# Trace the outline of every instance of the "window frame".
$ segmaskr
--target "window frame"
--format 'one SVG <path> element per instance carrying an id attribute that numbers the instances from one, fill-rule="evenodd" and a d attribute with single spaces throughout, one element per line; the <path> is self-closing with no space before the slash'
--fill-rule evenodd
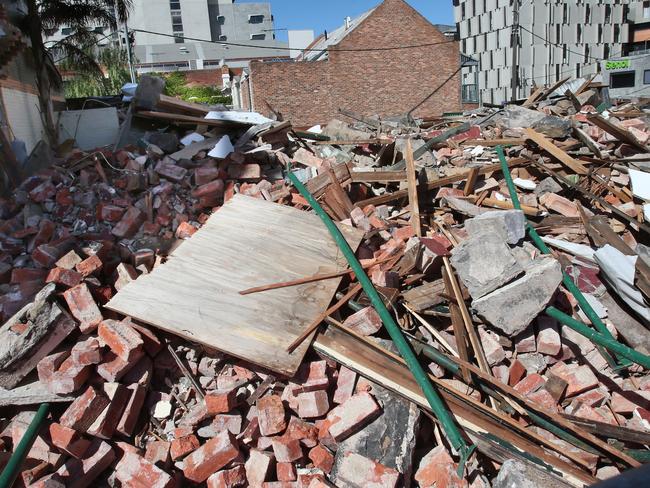
<path id="1" fill-rule="evenodd" d="M 610 82 L 609 84 L 611 89 L 632 88 L 636 87 L 636 71 L 632 70 L 627 71 L 613 72 L 610 75 Z M 614 81 L 623 77 L 628 77 L 627 80 L 632 79 L 632 84 L 619 84 Z"/>

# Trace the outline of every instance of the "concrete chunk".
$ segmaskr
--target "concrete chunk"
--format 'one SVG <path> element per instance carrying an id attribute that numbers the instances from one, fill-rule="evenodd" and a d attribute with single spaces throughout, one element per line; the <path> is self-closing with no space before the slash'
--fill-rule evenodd
<path id="1" fill-rule="evenodd" d="M 510 244 L 517 244 L 521 239 L 525 237 L 526 219 L 522 210 L 497 210 L 485 213 L 466 221 L 465 228 L 471 237 L 478 237 L 483 235 L 487 232 L 495 232 L 504 240 Z"/>
<path id="2" fill-rule="evenodd" d="M 562 273 L 560 263 L 553 259 L 543 259 L 536 264 L 520 279 L 503 287 L 498 290 L 473 301 L 472 306 L 474 310 L 491 324 L 509 336 L 520 334 L 547 305 L 562 280 Z"/>
<path id="3" fill-rule="evenodd" d="M 484 296 L 512 280 L 522 273 L 523 269 L 517 261 L 505 241 L 497 232 L 490 231 L 477 235 L 463 242 L 453 250 L 451 261 L 460 278 L 475 300 Z"/>

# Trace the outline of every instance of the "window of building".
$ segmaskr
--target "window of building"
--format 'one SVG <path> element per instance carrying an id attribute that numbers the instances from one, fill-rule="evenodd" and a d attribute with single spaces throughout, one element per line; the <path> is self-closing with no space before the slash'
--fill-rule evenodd
<path id="1" fill-rule="evenodd" d="M 602 43 L 603 41 L 603 28 L 602 24 L 598 24 L 598 43 Z"/>
<path id="2" fill-rule="evenodd" d="M 224 25 L 225 23 L 225 16 L 221 15 L 220 15 L 217 17 L 217 21 L 219 25 Z"/>
<path id="3" fill-rule="evenodd" d="M 650 84 L 650 70 L 644 70 L 644 84 Z"/>
<path id="4" fill-rule="evenodd" d="M 578 43 L 582 43 L 582 39 L 583 31 L 582 26 L 581 24 L 577 24 L 577 41 Z"/>
<path id="5" fill-rule="evenodd" d="M 181 31 L 180 33 L 176 33 L 174 34 L 175 38 L 175 43 L 184 43 L 184 39 L 183 38 L 184 35 Z"/>
<path id="6" fill-rule="evenodd" d="M 620 41 L 620 26 L 619 24 L 615 24 L 614 27 L 614 43 L 619 43 Z"/>
<path id="7" fill-rule="evenodd" d="M 252 39 L 250 40 L 265 40 L 266 38 L 266 34 L 262 34 L 264 33 L 260 34 L 251 34 L 250 38 Z"/>
<path id="8" fill-rule="evenodd" d="M 590 50 L 589 45 L 585 45 L 585 52 L 584 59 L 584 63 L 588 63 L 590 58 Z"/>
<path id="9" fill-rule="evenodd" d="M 611 5 L 605 5 L 605 17 L 604 22 L 607 24 L 611 22 L 611 18 L 612 10 Z"/>
<path id="10" fill-rule="evenodd" d="M 74 28 L 67 27 L 61 29 L 61 34 L 65 36 L 71 35 L 74 31 Z"/>
<path id="11" fill-rule="evenodd" d="M 227 41 L 227 36 L 225 35 L 220 35 L 219 38 L 220 41 Z"/>
<path id="12" fill-rule="evenodd" d="M 630 88 L 635 86 L 635 71 L 628 71 L 624 72 L 611 73 L 610 77 L 610 88 L 614 89 L 617 88 Z M 644 77 L 645 79 L 645 72 Z"/>
<path id="13" fill-rule="evenodd" d="M 566 3 L 564 3 L 563 8 L 563 24 L 568 24 L 568 7 Z"/>
<path id="14" fill-rule="evenodd" d="M 606 61 L 609 57 L 610 53 L 610 49 L 609 44 L 606 43 L 604 46 L 604 58 Z"/>
<path id="15" fill-rule="evenodd" d="M 650 1 L 644 1 L 643 4 L 643 18 L 647 19 L 650 18 Z"/>
<path id="16" fill-rule="evenodd" d="M 104 34 L 105 28 L 106 27 L 95 27 L 93 28 L 93 32 L 99 34 Z"/>
<path id="17" fill-rule="evenodd" d="M 590 22 L 591 24 L 591 8 L 589 4 L 586 4 L 585 14 L 586 12 L 585 19 L 585 23 L 589 24 Z"/>
<path id="18" fill-rule="evenodd" d="M 180 4 L 180 0 L 170 0 L 170 10 L 180 10 L 181 8 Z"/>
<path id="19" fill-rule="evenodd" d="M 254 24 L 259 24 L 264 22 L 264 15 L 249 15 L 249 23 Z"/>

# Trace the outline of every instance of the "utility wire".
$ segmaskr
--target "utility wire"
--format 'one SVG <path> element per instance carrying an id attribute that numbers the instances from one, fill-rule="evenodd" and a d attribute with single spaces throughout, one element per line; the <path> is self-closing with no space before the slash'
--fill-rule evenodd
<path id="1" fill-rule="evenodd" d="M 552 42 L 546 38 L 537 34 L 523 26 L 519 25 L 521 29 L 531 34 L 532 36 L 544 41 L 547 45 L 551 45 L 565 49 L 565 45 Z M 578 53 L 580 52 L 570 50 L 566 48 L 567 52 L 569 52 L 581 56 L 585 56 L 585 55 L 585 53 Z M 587 56 L 587 57 L 596 61 L 602 61 L 601 59 L 595 58 L 591 56 Z"/>
<path id="2" fill-rule="evenodd" d="M 217 41 L 164 33 L 139 29 L 130 29 L 131 32 L 139 32 L 144 33 L 177 39 L 179 38 L 185 40 L 229 46 L 253 48 L 262 49 L 281 50 L 299 51 L 304 53 L 311 52 L 323 52 L 328 48 L 314 49 L 291 48 L 279 46 L 258 45 L 221 41 Z M 447 41 L 410 45 L 372 48 L 344 49 L 336 49 L 336 52 L 365 52 L 388 51 L 422 48 L 453 43 L 458 42 L 455 40 Z"/>

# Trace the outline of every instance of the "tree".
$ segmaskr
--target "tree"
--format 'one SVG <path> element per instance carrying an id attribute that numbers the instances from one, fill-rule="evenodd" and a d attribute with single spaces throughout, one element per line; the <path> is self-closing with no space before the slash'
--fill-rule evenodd
<path id="1" fill-rule="evenodd" d="M 130 82 L 131 78 L 128 66 L 127 56 L 124 50 L 117 48 L 105 48 L 100 51 L 97 57 L 97 61 L 102 69 L 102 73 L 96 73 L 94 69 L 89 72 L 80 69 L 72 63 L 65 61 L 61 63 L 60 68 L 64 71 L 68 70 L 75 72 L 75 76 L 69 79 L 64 80 L 65 98 L 75 98 L 95 96 L 103 96 L 114 95 L 120 92 L 121 87 L 126 83 Z"/>
<path id="2" fill-rule="evenodd" d="M 132 0 L 24 0 L 27 6 L 27 11 L 20 26 L 23 31 L 31 40 L 31 48 L 35 63 L 37 86 L 39 94 L 39 104 L 46 132 L 46 137 L 52 148 L 57 144 L 56 132 L 53 120 L 51 98 L 52 84 L 59 85 L 61 80 L 54 63 L 63 59 L 80 70 L 101 72 L 99 65 L 88 50 L 97 40 L 97 35 L 91 30 L 94 25 L 107 25 L 114 29 L 116 25 L 116 12 L 120 22 L 125 20 L 132 5 Z M 62 27 L 70 27 L 72 34 L 49 46 L 45 46 L 44 37 L 52 34 Z M 13 0 L 16 4 L 20 0 Z"/>

